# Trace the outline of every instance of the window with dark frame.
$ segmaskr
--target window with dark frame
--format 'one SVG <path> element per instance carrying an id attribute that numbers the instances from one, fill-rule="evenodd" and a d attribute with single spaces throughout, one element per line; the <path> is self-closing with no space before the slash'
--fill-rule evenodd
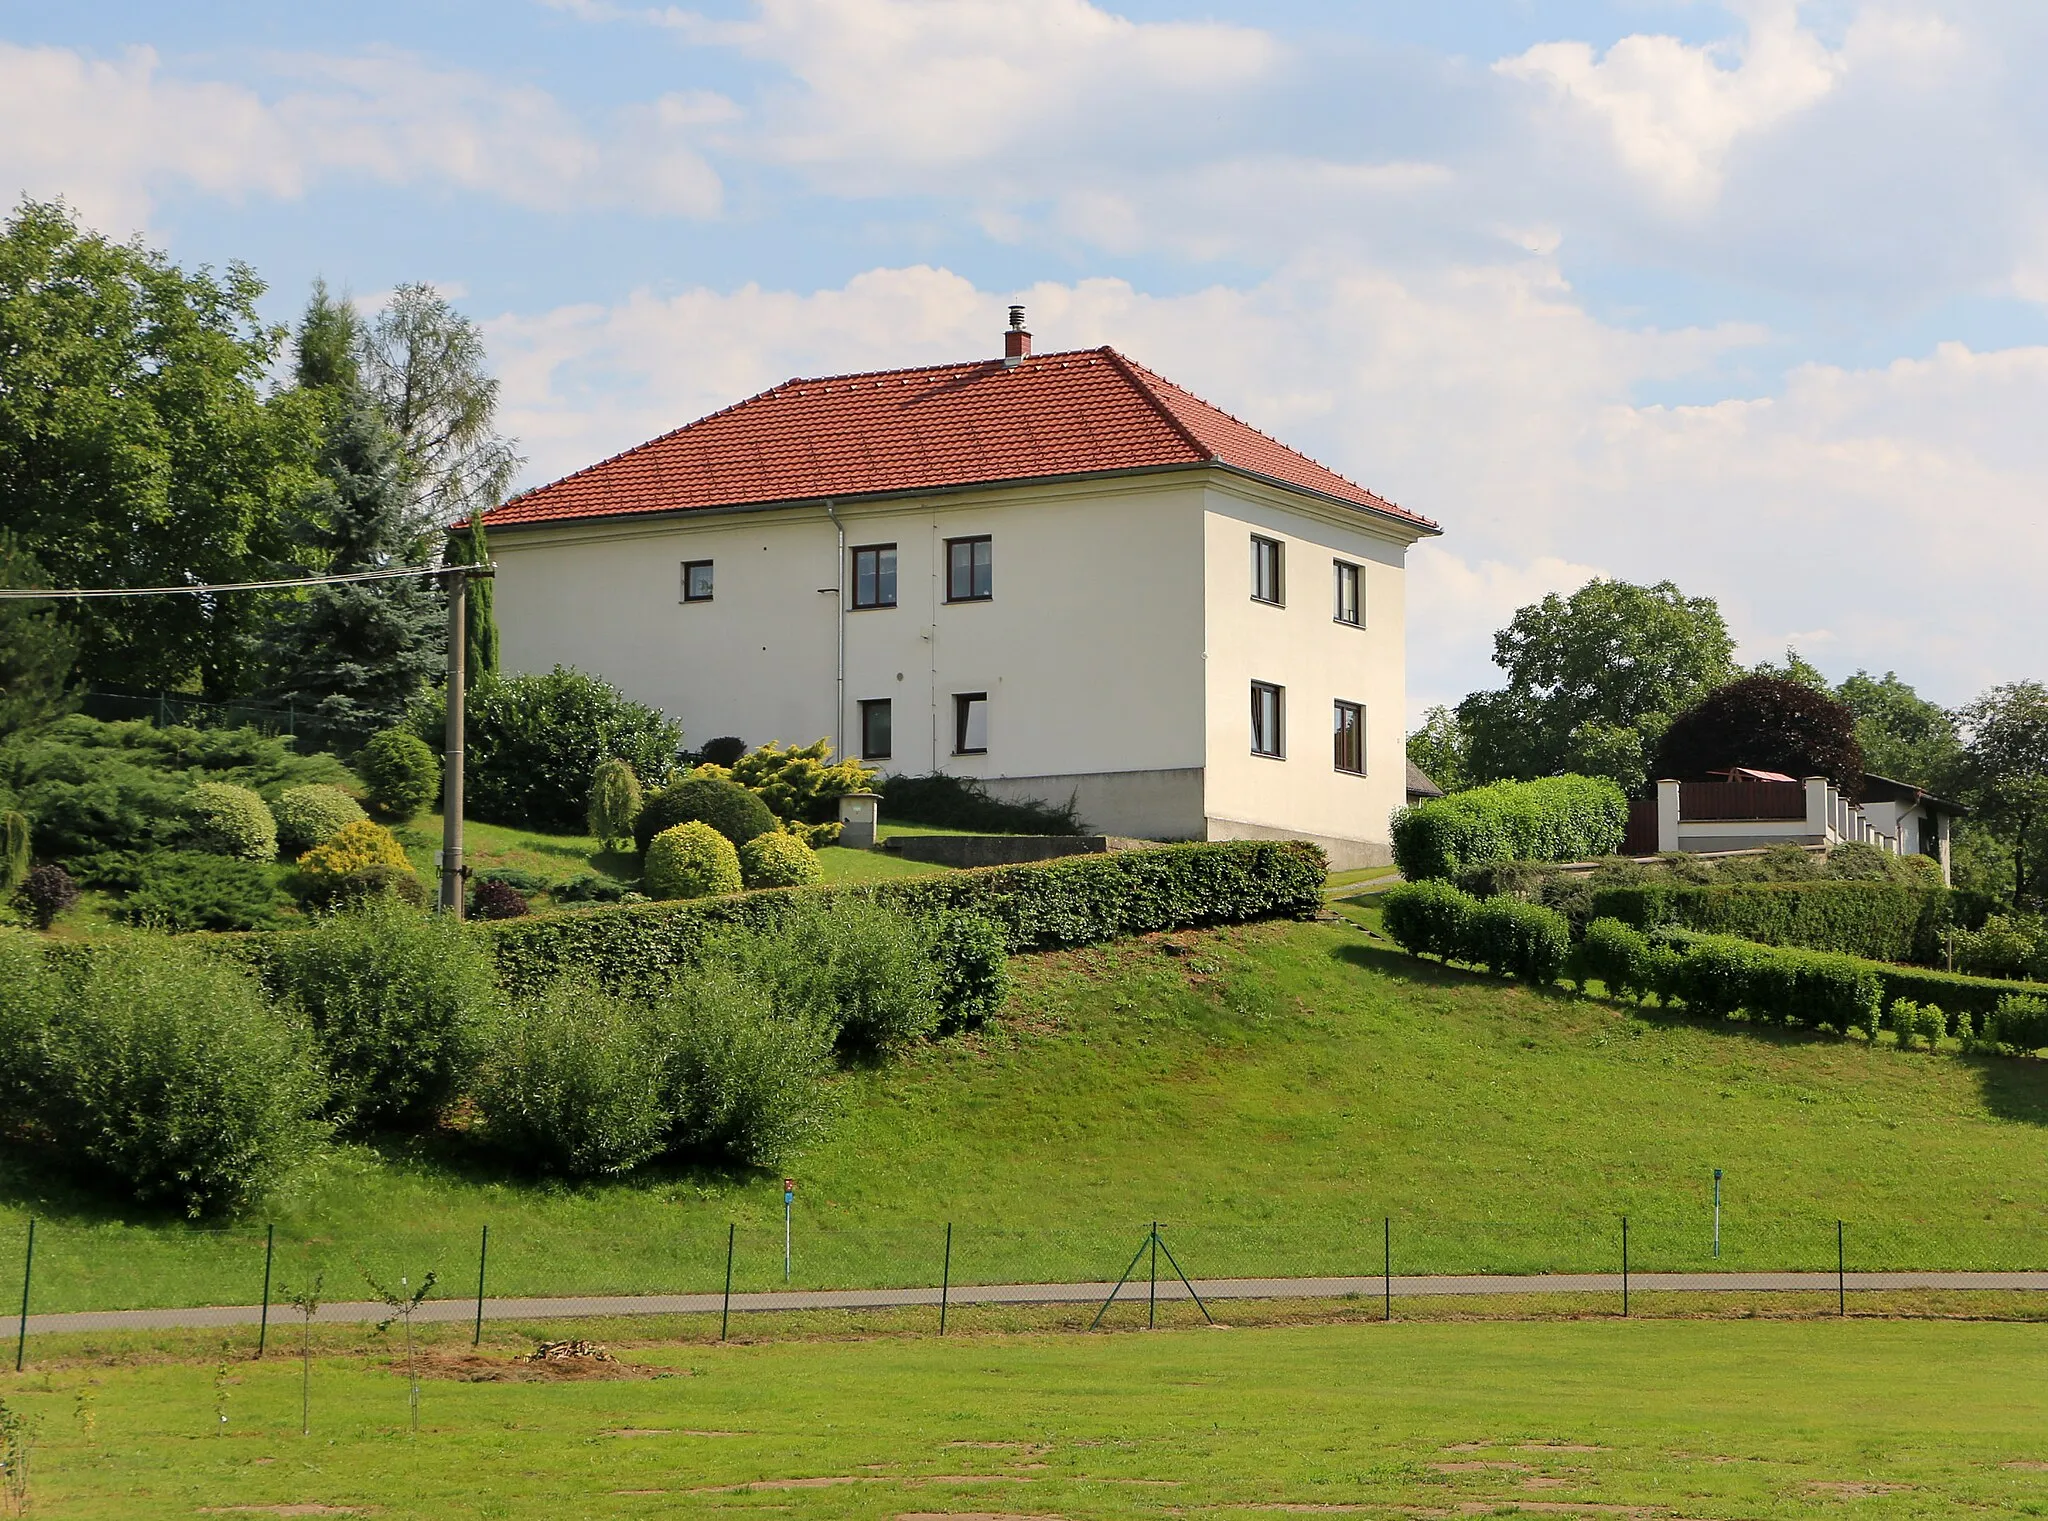
<path id="1" fill-rule="evenodd" d="M 682 563 L 682 601 L 687 602 L 703 602 L 713 600 L 713 560 L 702 560 Z"/>
<path id="2" fill-rule="evenodd" d="M 1362 567 L 1352 563 L 1338 560 L 1333 562 L 1334 574 L 1334 621 L 1353 626 L 1362 626 Z"/>
<path id="3" fill-rule="evenodd" d="M 875 700 L 863 700 L 859 703 L 860 719 L 861 755 L 864 760 L 881 760 L 892 758 L 892 701 L 888 699 Z"/>
<path id="4" fill-rule="evenodd" d="M 1251 754 L 1272 758 L 1284 758 L 1284 689 L 1278 685 L 1254 681 L 1251 685 Z"/>
<path id="5" fill-rule="evenodd" d="M 891 608 L 897 606 L 897 548 L 895 543 L 857 547 L 852 550 L 853 572 L 853 595 L 851 604 L 854 609 Z"/>
<path id="6" fill-rule="evenodd" d="M 992 543 L 990 535 L 947 539 L 947 602 L 988 600 L 992 599 Z"/>
<path id="7" fill-rule="evenodd" d="M 988 748 L 988 693 L 983 692 L 954 694 L 955 720 L 955 755 L 985 754 Z"/>
<path id="8" fill-rule="evenodd" d="M 1334 767 L 1337 771 L 1359 775 L 1365 774 L 1364 723 L 1364 710 L 1361 704 L 1339 700 L 1334 703 Z"/>
<path id="9" fill-rule="evenodd" d="M 1252 599 L 1281 606 L 1284 601 L 1283 547 L 1279 541 L 1255 535 L 1251 539 Z"/>

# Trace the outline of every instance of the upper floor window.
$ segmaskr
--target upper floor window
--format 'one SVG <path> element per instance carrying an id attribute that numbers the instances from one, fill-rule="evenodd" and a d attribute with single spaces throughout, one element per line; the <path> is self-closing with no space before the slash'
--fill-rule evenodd
<path id="1" fill-rule="evenodd" d="M 1277 605 L 1284 601 L 1283 546 L 1279 541 L 1254 535 L 1251 540 L 1252 599 Z"/>
<path id="2" fill-rule="evenodd" d="M 1334 703 L 1334 766 L 1337 771 L 1361 775 L 1365 774 L 1364 708 L 1357 703 L 1339 700 Z"/>
<path id="3" fill-rule="evenodd" d="M 1251 752 L 1255 755 L 1284 759 L 1284 688 L 1266 682 L 1252 682 L 1251 687 Z"/>
<path id="4" fill-rule="evenodd" d="M 856 609 L 896 607 L 897 603 L 897 552 L 895 544 L 886 544 L 853 548 L 853 589 L 852 606 Z"/>
<path id="5" fill-rule="evenodd" d="M 682 563 L 682 600 L 687 603 L 713 600 L 713 560 L 703 560 Z"/>
<path id="6" fill-rule="evenodd" d="M 888 699 L 861 701 L 859 705 L 862 758 L 868 760 L 890 759 L 892 755 L 892 702 Z"/>
<path id="7" fill-rule="evenodd" d="M 1339 560 L 1333 562 L 1334 574 L 1334 621 L 1355 626 L 1362 626 L 1362 568 L 1355 564 Z"/>
<path id="8" fill-rule="evenodd" d="M 986 754 L 988 747 L 988 693 L 955 693 L 955 755 Z"/>
<path id="9" fill-rule="evenodd" d="M 992 595 L 991 537 L 987 535 L 947 540 L 947 601 L 952 602 L 990 599 Z"/>

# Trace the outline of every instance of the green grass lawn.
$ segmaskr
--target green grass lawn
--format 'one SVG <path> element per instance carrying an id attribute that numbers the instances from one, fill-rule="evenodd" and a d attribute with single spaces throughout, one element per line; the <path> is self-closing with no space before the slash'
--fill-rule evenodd
<path id="1" fill-rule="evenodd" d="M 956 1222 L 954 1279 L 1113 1276 L 1155 1217 L 1193 1274 L 1378 1270 L 1383 1217 L 1393 1216 L 1398 1271 L 1612 1269 L 1626 1212 L 1637 1269 L 1711 1266 L 1711 1169 L 1726 1169 L 1721 1267 L 1833 1267 L 1836 1218 L 1846 1219 L 1850 1267 L 2040 1267 L 2048 1264 L 2048 1063 L 1901 1052 L 1789 1030 L 1715 1024 L 1495 981 L 1401 956 L 1349 921 L 1178 934 L 1019 961 L 1021 984 L 996 1028 L 921 1048 L 887 1068 L 844 1074 L 831 1136 L 789 1167 L 798 1180 L 797 1283 L 934 1283 L 945 1221 Z M 202 1232 L 103 1202 L 0 1151 L 0 1263 L 17 1261 L 26 1214 L 41 1216 L 35 1307 L 49 1309 L 253 1300 L 261 1279 L 262 1219 L 279 1222 L 279 1273 L 301 1275 L 316 1258 L 352 1293 L 364 1266 L 386 1273 L 435 1269 L 450 1294 L 473 1290 L 480 1227 L 490 1225 L 492 1292 L 642 1291 L 717 1285 L 729 1220 L 739 1223 L 738 1287 L 781 1283 L 780 1178 L 662 1169 L 610 1184 L 537 1184 L 505 1173 L 450 1137 L 340 1148 L 254 1218 L 227 1232 Z"/>
<path id="2" fill-rule="evenodd" d="M 0 1376 L 0 1398 L 35 1422 L 34 1514 L 82 1518 L 181 1516 L 217 1512 L 445 1517 L 623 1517 L 753 1513 L 825 1518 L 1134 1518 L 1356 1511 L 1370 1517 L 1536 1514 L 1653 1518 L 2009 1515 L 2048 1514 L 2048 1403 L 2039 1326 L 1956 1322 L 1587 1321 L 1537 1324 L 1393 1324 L 1088 1335 L 999 1335 L 621 1348 L 623 1378 L 568 1382 L 474 1381 L 509 1365 L 449 1348 L 430 1353 L 416 1437 L 408 1434 L 408 1383 L 388 1341 L 379 1355 L 314 1359 L 311 1437 L 301 1436 L 298 1360 L 68 1362 Z"/>

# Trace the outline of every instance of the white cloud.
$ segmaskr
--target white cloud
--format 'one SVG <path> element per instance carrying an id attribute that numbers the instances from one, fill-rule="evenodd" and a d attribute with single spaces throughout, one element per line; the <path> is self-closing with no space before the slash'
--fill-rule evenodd
<path id="1" fill-rule="evenodd" d="M 547 93 L 463 71 L 438 69 L 404 53 L 375 53 L 345 58 L 301 55 L 272 59 L 273 78 L 286 86 L 267 96 L 243 85 L 180 78 L 166 71 L 154 49 L 139 46 L 109 60 L 58 47 L 22 47 L 0 42 L 0 185 L 13 192 L 66 197 L 92 222 L 114 229 L 144 224 L 158 195 L 186 187 L 225 197 L 300 198 L 322 179 L 351 176 L 390 185 L 450 185 L 541 211 L 624 204 L 683 215 L 710 215 L 720 205 L 720 181 L 693 144 L 709 123 L 729 119 L 732 107 L 715 96 L 670 95 L 621 110 L 607 138 L 593 137 Z"/>
<path id="2" fill-rule="evenodd" d="M 1602 126 L 1623 163 L 1653 191 L 1678 206 L 1696 208 L 1711 201 L 1720 188 L 1728 155 L 1737 142 L 1816 105 L 1833 90 L 1846 64 L 1800 24 L 1798 0 L 1748 0 L 1746 33 L 1741 43 L 1688 46 L 1673 37 L 1637 34 L 1618 40 L 1601 56 L 1584 42 L 1546 42 L 1495 65 L 1502 74 L 1544 85 L 1557 104 Z"/>

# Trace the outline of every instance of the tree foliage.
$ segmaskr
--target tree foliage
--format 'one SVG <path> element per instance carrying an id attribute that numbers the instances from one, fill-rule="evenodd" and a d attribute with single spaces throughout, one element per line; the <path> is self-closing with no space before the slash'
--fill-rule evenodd
<path id="1" fill-rule="evenodd" d="M 1457 718 L 1468 736 L 1470 780 L 1528 779 L 1569 772 L 1605 776 L 1630 789 L 1642 785 L 1646 760 L 1671 716 L 1734 675 L 1732 639 L 1712 598 L 1687 597 L 1669 581 L 1649 587 L 1596 579 L 1566 599 L 1553 594 L 1518 611 L 1507 628 L 1496 634 L 1494 660 L 1508 675 L 1505 689 L 1473 694 L 1458 705 Z"/>
<path id="2" fill-rule="evenodd" d="M 1469 748 L 1470 739 L 1455 713 L 1440 703 L 1427 710 L 1422 726 L 1407 736 L 1406 759 L 1421 770 L 1446 793 L 1461 791 L 1471 785 Z"/>
<path id="3" fill-rule="evenodd" d="M 1963 766 L 1968 798 L 1989 823 L 2008 834 L 2013 854 L 2013 885 L 2016 900 L 2024 903 L 2048 882 L 2048 798 L 2048 685 L 2033 680 L 1993 687 L 1959 713 L 1967 738 Z"/>
<path id="4" fill-rule="evenodd" d="M 1921 697 L 1892 671 L 1877 679 L 1861 669 L 1838 686 L 1835 694 L 1855 714 L 1857 739 L 1863 750 L 1865 768 L 1874 774 L 1938 791 L 1955 785 L 1962 748 L 1954 718 L 1945 709 Z"/>
<path id="5" fill-rule="evenodd" d="M 0 599 L 0 738 L 38 727 L 70 711 L 76 702 L 67 688 L 79 647 L 77 633 L 61 620 L 55 602 L 41 599 Z M 12 533 L 0 532 L 0 588 L 41 588 L 51 584 L 41 566 L 21 548 Z"/>
<path id="6" fill-rule="evenodd" d="M 1853 713 L 1838 700 L 1799 681 L 1753 674 L 1719 688 L 1674 718 L 1658 747 L 1654 765 L 1656 776 L 1690 780 L 1708 780 L 1712 773 L 1739 766 L 1781 772 L 1796 778 L 1827 775 L 1850 797 L 1860 796 L 1864 763 Z"/>
<path id="7" fill-rule="evenodd" d="M 59 586 L 153 585 L 250 579 L 299 560 L 288 527 L 311 482 L 320 419 L 299 390 L 264 388 L 283 335 L 257 315 L 263 285 L 246 266 L 187 272 L 137 242 L 118 244 L 82 228 L 62 204 L 24 201 L 0 231 L 0 495 L 21 545 Z M 260 599 L 242 596 L 98 600 L 63 607 L 60 616 L 79 636 L 78 670 L 90 681 L 153 687 L 199 682 L 210 694 L 241 690 L 262 611 Z"/>

